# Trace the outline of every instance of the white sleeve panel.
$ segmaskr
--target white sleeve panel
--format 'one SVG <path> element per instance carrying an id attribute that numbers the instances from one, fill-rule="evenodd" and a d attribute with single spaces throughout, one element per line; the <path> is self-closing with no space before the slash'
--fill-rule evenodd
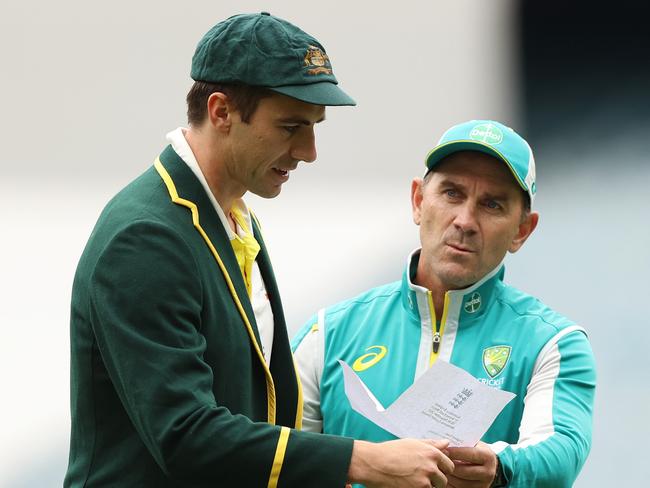
<path id="1" fill-rule="evenodd" d="M 515 449 L 535 444 L 545 440 L 554 433 L 553 416 L 553 405 L 554 385 L 559 373 L 561 357 L 556 343 L 546 353 L 539 363 L 528 386 L 526 395 L 524 399 L 524 408 L 520 426 L 518 444 L 511 446 Z"/>
<path id="2" fill-rule="evenodd" d="M 320 383 L 322 375 L 324 359 L 324 310 L 320 310 L 318 316 L 318 321 L 312 327 L 295 349 L 294 356 L 302 384 L 303 400 L 303 415 L 302 430 L 313 432 L 322 432 L 322 415 L 320 407 Z"/>
<path id="3" fill-rule="evenodd" d="M 561 356 L 558 343 L 564 336 L 575 331 L 585 331 L 581 327 L 574 326 L 564 329 L 549 340 L 539 354 L 535 364 L 532 377 L 527 389 L 527 393 L 524 402 L 524 409 L 520 426 L 518 443 L 512 446 L 513 450 L 536 444 L 545 440 L 554 434 L 553 412 L 555 383 L 560 372 Z"/>

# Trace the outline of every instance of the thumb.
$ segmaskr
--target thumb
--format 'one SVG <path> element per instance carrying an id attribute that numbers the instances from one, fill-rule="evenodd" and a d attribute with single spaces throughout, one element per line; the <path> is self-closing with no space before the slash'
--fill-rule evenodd
<path id="1" fill-rule="evenodd" d="M 435 440 L 431 439 L 429 439 L 425 441 L 440 450 L 446 449 L 449 445 L 449 440 L 445 439 L 439 439 Z"/>

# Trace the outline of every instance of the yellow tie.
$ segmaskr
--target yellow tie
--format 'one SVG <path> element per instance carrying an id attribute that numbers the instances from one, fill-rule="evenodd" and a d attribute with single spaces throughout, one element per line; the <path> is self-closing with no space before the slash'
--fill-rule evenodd
<path id="1" fill-rule="evenodd" d="M 244 216 L 239 208 L 233 207 L 231 213 L 238 226 L 243 230 L 244 236 L 242 237 L 235 233 L 235 238 L 231 240 L 231 243 L 246 286 L 249 297 L 252 295 L 252 270 L 253 264 L 260 249 L 260 247 L 253 234 L 248 228 Z"/>

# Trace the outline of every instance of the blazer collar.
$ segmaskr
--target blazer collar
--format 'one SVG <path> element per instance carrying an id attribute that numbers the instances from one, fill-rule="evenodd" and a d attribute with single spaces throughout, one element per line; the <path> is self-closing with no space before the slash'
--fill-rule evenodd
<path id="1" fill-rule="evenodd" d="M 194 173 L 173 149 L 169 144 L 158 157 L 170 177 L 180 198 L 194 204 L 200 225 L 217 251 L 223 262 L 233 284 L 239 299 L 253 328 L 259 345 L 260 340 L 252 307 L 229 237 L 210 199 Z M 188 224 L 193 226 L 192 215 L 188 208 Z"/>

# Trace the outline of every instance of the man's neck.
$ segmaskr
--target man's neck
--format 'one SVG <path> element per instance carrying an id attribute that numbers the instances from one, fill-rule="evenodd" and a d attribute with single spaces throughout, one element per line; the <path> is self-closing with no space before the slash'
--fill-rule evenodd
<path id="1" fill-rule="evenodd" d="M 421 263 L 419 263 L 413 282 L 419 286 L 423 287 L 430 291 L 437 321 L 441 320 L 444 309 L 444 303 L 445 295 L 448 290 L 446 289 L 434 279 L 428 275 L 423 268 Z"/>
<path id="2" fill-rule="evenodd" d="M 228 174 L 227 167 L 224 160 L 227 156 L 218 142 L 210 137 L 199 128 L 191 127 L 184 131 L 184 135 L 192 151 L 213 195 L 224 212 L 228 216 L 235 201 L 244 195 L 245 189 Z"/>

